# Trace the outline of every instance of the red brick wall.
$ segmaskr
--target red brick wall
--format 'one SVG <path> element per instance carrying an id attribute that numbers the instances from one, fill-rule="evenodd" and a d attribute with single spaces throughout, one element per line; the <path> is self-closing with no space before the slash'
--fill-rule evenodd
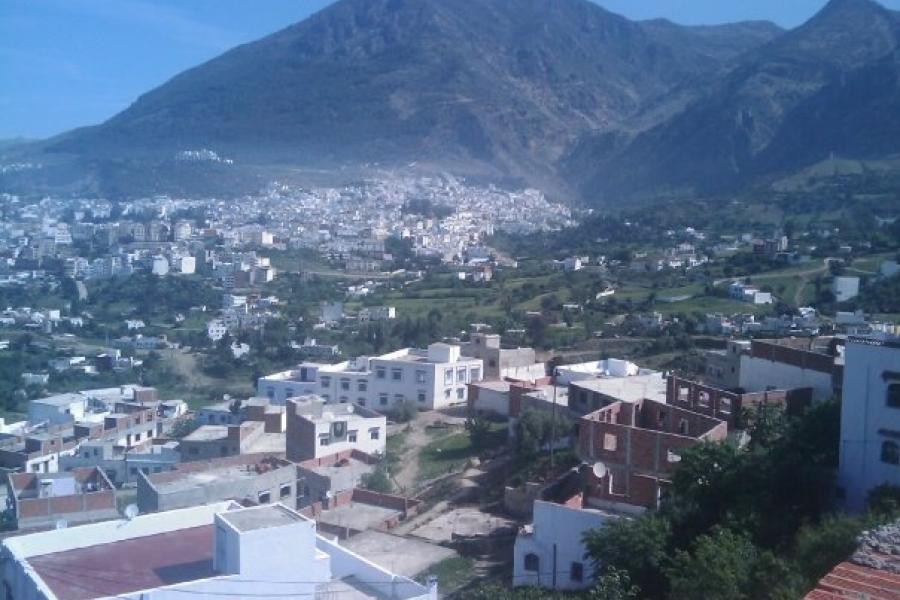
<path id="1" fill-rule="evenodd" d="M 806 369 L 814 370 L 831 374 L 834 370 L 834 359 L 830 356 L 798 348 L 792 348 L 780 343 L 773 343 L 754 339 L 751 343 L 751 355 L 754 357 L 787 364 Z"/>

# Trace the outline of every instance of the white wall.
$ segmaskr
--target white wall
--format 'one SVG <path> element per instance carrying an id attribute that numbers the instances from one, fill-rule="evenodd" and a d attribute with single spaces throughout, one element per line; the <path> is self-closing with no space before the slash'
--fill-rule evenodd
<path id="1" fill-rule="evenodd" d="M 841 421 L 840 462 L 838 481 L 846 496 L 845 503 L 846 508 L 857 512 L 864 508 L 867 495 L 870 489 L 884 483 L 900 485 L 900 465 L 886 463 L 881 460 L 882 442 L 894 441 L 900 444 L 900 408 L 889 407 L 886 403 L 888 386 L 900 382 L 889 378 L 885 379 L 885 372 L 900 372 L 900 347 L 870 345 L 851 342 L 846 345 Z"/>
<path id="2" fill-rule="evenodd" d="M 385 417 L 365 418 L 358 415 L 335 415 L 332 420 L 322 419 L 316 419 L 316 443 L 315 457 L 320 457 L 355 449 L 370 454 L 381 454 L 385 453 L 387 433 Z M 325 446 L 320 445 L 319 441 L 323 435 L 331 435 L 333 422 L 344 422 L 346 426 L 346 434 L 342 441 L 333 441 Z M 356 443 L 350 441 L 350 433 L 356 431 Z M 372 439 L 372 430 L 377 430 L 377 439 Z"/>
<path id="3" fill-rule="evenodd" d="M 833 395 L 833 384 L 831 374 L 809 369 L 804 369 L 791 365 L 746 355 L 742 355 L 740 360 L 739 379 L 739 386 L 748 392 L 758 392 L 770 389 L 790 389 L 804 387 L 810 387 L 813 391 L 813 402 L 821 402 L 827 400 Z"/>
<path id="4" fill-rule="evenodd" d="M 583 533 L 599 527 L 609 518 L 619 518 L 607 513 L 595 510 L 572 508 L 550 502 L 534 501 L 533 533 L 529 535 L 521 533 L 517 536 L 514 548 L 514 563 L 513 580 L 514 586 L 533 586 L 568 590 L 585 589 L 593 585 L 593 571 L 590 559 L 585 558 L 586 549 L 581 541 Z M 525 556 L 530 553 L 536 554 L 540 558 L 539 572 L 525 570 Z M 582 581 L 575 581 L 570 578 L 572 563 L 581 563 L 583 574 Z M 556 575 L 554 588 L 554 571 Z"/>

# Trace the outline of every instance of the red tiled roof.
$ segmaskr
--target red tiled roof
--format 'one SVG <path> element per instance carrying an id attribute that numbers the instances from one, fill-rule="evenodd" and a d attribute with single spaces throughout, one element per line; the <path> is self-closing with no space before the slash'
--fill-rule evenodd
<path id="1" fill-rule="evenodd" d="M 119 541 L 90 547 L 32 557 L 27 560 L 59 600 L 90 600 L 94 598 L 120 595 L 214 576 L 213 555 L 214 526 L 210 524 L 171 532 Z"/>
<path id="2" fill-rule="evenodd" d="M 900 574 L 889 572 L 855 564 L 851 562 L 845 562 L 840 564 L 821 580 L 815 589 L 810 592 L 805 596 L 805 600 L 830 600 L 866 598 L 868 600 L 900 600 Z"/>

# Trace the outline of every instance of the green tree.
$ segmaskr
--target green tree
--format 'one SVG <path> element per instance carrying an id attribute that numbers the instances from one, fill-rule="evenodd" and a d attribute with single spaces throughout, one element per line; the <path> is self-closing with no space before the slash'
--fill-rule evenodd
<path id="1" fill-rule="evenodd" d="M 476 449 L 484 449 L 489 445 L 491 438 L 491 429 L 490 422 L 484 418 L 479 416 L 475 416 L 467 419 L 465 426 L 469 434 L 472 447 Z"/>
<path id="2" fill-rule="evenodd" d="M 369 490 L 382 493 L 391 493 L 393 490 L 393 485 L 387 472 L 384 468 L 378 468 L 372 472 L 362 475 L 361 480 L 362 487 Z"/>
<path id="3" fill-rule="evenodd" d="M 648 514 L 632 520 L 622 519 L 612 519 L 607 521 L 598 529 L 587 532 L 584 537 L 584 545 L 597 573 L 609 568 L 626 573 L 630 581 L 639 588 L 642 596 L 653 598 L 663 597 L 667 588 L 666 576 L 663 570 L 669 555 L 670 523 L 660 515 Z"/>
<path id="4" fill-rule="evenodd" d="M 692 553 L 682 550 L 677 551 L 670 566 L 666 569 L 671 587 L 670 599 L 674 600 L 742 600 L 750 598 L 753 587 L 754 566 L 758 557 L 757 550 L 745 536 L 723 529 L 717 528 L 709 534 L 700 536 L 694 545 Z"/>
<path id="5" fill-rule="evenodd" d="M 866 518 L 845 516 L 835 516 L 827 518 L 817 525 L 808 525 L 801 528 L 797 536 L 794 552 L 794 559 L 800 573 L 805 579 L 807 584 L 811 586 L 825 575 L 837 564 L 845 560 L 856 550 L 858 537 L 868 523 Z"/>

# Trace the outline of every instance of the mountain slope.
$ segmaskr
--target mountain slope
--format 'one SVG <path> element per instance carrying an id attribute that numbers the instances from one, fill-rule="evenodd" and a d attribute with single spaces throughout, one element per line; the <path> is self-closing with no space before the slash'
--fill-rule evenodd
<path id="1" fill-rule="evenodd" d="M 568 160 L 570 169 L 584 170 L 587 163 L 592 171 L 581 188 L 585 194 L 596 197 L 669 188 L 693 188 L 707 191 L 726 190 L 779 173 L 788 173 L 820 161 L 834 154 L 859 158 L 873 158 L 900 151 L 900 91 L 898 87 L 900 35 L 898 15 L 869 0 L 832 0 L 821 12 L 804 25 L 746 54 L 710 91 L 674 117 L 640 134 L 622 150 L 611 151 L 583 142 Z"/>
<path id="2" fill-rule="evenodd" d="M 561 184 L 555 166 L 580 136 L 632 131 L 655 125 L 697 94 L 685 83 L 714 77 L 740 54 L 774 38 L 780 31 L 772 25 L 759 23 L 707 28 L 687 28 L 664 22 L 634 23 L 583 0 L 342 0 L 305 21 L 256 42 L 240 46 L 207 63 L 186 72 L 139 98 L 133 105 L 104 124 L 71 132 L 44 144 L 46 153 L 76 157 L 88 169 L 114 169 L 108 161 L 161 160 L 180 150 L 207 147 L 236 158 L 238 163 L 322 165 L 376 162 L 394 165 L 420 160 L 452 168 L 508 175 L 539 184 Z"/>

